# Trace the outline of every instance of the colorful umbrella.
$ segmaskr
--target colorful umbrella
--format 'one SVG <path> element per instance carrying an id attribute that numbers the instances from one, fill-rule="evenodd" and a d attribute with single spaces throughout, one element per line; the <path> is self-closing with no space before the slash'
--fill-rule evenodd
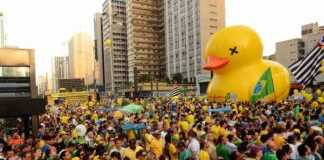
<path id="1" fill-rule="evenodd" d="M 120 111 L 128 113 L 141 113 L 139 112 L 143 111 L 143 106 L 134 104 L 128 104 L 130 105 L 123 106 L 121 110 L 120 108 Z"/>

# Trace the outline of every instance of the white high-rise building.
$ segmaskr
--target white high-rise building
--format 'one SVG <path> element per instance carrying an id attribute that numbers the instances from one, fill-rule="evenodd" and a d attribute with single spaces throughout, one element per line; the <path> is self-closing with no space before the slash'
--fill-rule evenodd
<path id="1" fill-rule="evenodd" d="M 69 78 L 78 79 L 84 79 L 86 85 L 90 85 L 93 84 L 95 75 L 94 70 L 95 65 L 94 60 L 94 45 L 92 37 L 87 33 L 80 32 L 73 35 L 69 42 Z"/>
<path id="2" fill-rule="evenodd" d="M 197 82 L 199 77 L 204 74 L 210 74 L 202 69 L 203 61 L 203 56 L 202 56 L 208 40 L 213 33 L 225 26 L 225 0 L 164 0 L 165 10 L 165 31 L 167 66 L 167 74 L 170 79 L 174 74 L 181 73 L 184 78 L 189 82 Z"/>
<path id="3" fill-rule="evenodd" d="M 67 56 L 56 56 L 58 57 L 54 57 L 52 61 L 52 79 L 53 91 L 58 91 L 59 88 L 58 85 L 60 79 L 68 79 L 69 73 L 69 61 Z"/>
<path id="4" fill-rule="evenodd" d="M 194 79 L 197 75 L 202 73 L 203 58 L 202 55 L 207 42 L 210 36 L 219 29 L 224 27 L 225 23 L 225 4 L 224 0 L 211 0 L 207 1 L 203 0 L 181 0 L 175 1 L 169 0 L 165 0 L 166 36 L 167 69 L 169 78 L 171 78 L 173 74 L 180 73 L 190 81 L 194 81 Z"/>
<path id="5" fill-rule="evenodd" d="M 5 38 L 4 23 L 4 16 L 2 12 L 0 12 L 0 48 L 1 48 L 5 46 Z"/>
<path id="6" fill-rule="evenodd" d="M 123 94 L 123 90 L 127 88 L 128 79 L 127 52 L 127 39 L 126 16 L 126 0 L 106 0 L 103 4 L 102 22 L 103 44 L 104 46 L 103 62 L 105 86 L 105 90 L 113 93 L 119 95 Z"/>

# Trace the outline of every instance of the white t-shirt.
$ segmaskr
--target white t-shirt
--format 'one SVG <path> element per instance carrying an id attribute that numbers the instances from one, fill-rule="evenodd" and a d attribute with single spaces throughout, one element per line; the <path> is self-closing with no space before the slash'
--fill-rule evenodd
<path id="1" fill-rule="evenodd" d="M 196 154 L 197 156 L 200 150 L 200 145 L 197 139 L 196 138 L 192 138 L 188 146 L 188 150 L 192 152 L 192 154 L 196 156 Z"/>

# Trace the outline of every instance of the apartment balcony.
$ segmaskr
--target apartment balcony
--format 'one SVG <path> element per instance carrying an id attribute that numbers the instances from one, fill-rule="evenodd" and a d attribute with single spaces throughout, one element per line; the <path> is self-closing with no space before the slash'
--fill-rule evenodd
<path id="1" fill-rule="evenodd" d="M 142 21 L 149 22 L 152 23 L 150 22 L 155 23 L 162 23 L 163 21 L 163 19 L 155 18 L 151 17 L 141 16 L 134 15 L 132 16 L 133 20 L 137 20 Z"/>
<path id="2" fill-rule="evenodd" d="M 164 46 L 160 46 L 159 44 L 159 46 L 147 45 L 139 44 L 135 44 L 134 47 L 136 49 L 164 49 Z"/>
<path id="3" fill-rule="evenodd" d="M 163 10 L 162 7 L 156 7 L 156 6 L 149 3 L 145 3 L 135 4 L 136 3 L 132 4 L 133 5 L 130 7 L 133 7 L 128 9 L 132 9 L 143 10 L 152 11 L 159 11 Z"/>

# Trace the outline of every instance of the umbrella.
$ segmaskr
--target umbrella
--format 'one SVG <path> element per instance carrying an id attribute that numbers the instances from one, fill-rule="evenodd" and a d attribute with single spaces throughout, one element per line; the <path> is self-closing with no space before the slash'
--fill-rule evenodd
<path id="1" fill-rule="evenodd" d="M 132 104 L 128 104 L 130 105 L 123 106 L 121 110 L 120 108 L 121 111 L 128 113 L 141 113 L 139 112 L 143 111 L 143 107 L 140 105 Z"/>

